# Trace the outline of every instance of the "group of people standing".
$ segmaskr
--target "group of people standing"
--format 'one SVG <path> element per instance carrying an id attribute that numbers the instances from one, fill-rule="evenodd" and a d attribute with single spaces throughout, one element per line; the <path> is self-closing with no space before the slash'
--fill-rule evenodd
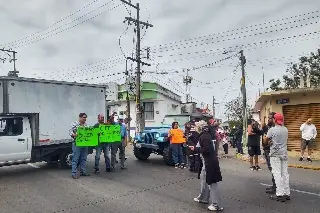
<path id="1" fill-rule="evenodd" d="M 104 114 L 99 114 L 97 118 L 97 122 L 93 127 L 97 127 L 100 125 L 120 125 L 121 141 L 122 142 L 105 143 L 102 141 L 98 141 L 98 146 L 94 148 L 96 149 L 95 162 L 94 173 L 100 173 L 100 157 L 102 152 L 104 153 L 105 163 L 106 172 L 111 172 L 115 170 L 117 161 L 116 156 L 119 149 L 120 169 L 126 169 L 125 164 L 126 157 L 125 156 L 125 148 L 127 145 L 127 132 L 124 118 L 120 114 L 118 117 L 118 122 L 114 121 L 115 112 L 105 121 Z M 86 169 L 86 164 L 88 153 L 88 147 L 77 147 L 75 142 L 77 135 L 77 128 L 81 126 L 86 127 L 88 126 L 86 122 L 87 118 L 86 113 L 79 113 L 79 120 L 74 122 L 71 126 L 69 131 L 70 135 L 73 140 L 72 149 L 72 179 L 79 179 L 78 170 L 80 170 L 80 176 L 90 176 Z M 111 160 L 109 156 L 111 151 Z"/>
<path id="2" fill-rule="evenodd" d="M 252 120 L 248 122 L 248 153 L 250 157 L 250 166 L 251 170 L 262 170 L 258 164 L 258 156 L 261 155 L 260 146 L 260 142 L 262 137 L 262 145 L 268 168 L 272 174 L 272 186 L 266 189 L 266 193 L 271 194 L 271 199 L 283 202 L 290 200 L 289 174 L 288 171 L 288 154 L 287 150 L 288 136 L 288 130 L 284 125 L 284 116 L 279 113 L 271 112 L 268 116 L 268 122 L 260 127 L 256 121 Z M 301 154 L 300 161 L 304 161 L 304 152 L 307 147 L 308 149 L 308 154 L 307 161 L 312 163 L 311 156 L 313 145 L 317 135 L 317 130 L 310 117 L 305 123 L 303 123 L 300 128 L 301 134 Z"/>

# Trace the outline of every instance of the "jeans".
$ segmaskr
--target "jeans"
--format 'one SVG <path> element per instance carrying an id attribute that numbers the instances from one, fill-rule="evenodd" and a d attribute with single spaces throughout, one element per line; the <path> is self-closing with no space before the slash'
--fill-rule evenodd
<path id="1" fill-rule="evenodd" d="M 237 140 L 236 143 L 238 153 L 243 154 L 243 148 L 242 141 L 241 140 Z"/>
<path id="2" fill-rule="evenodd" d="M 85 174 L 86 172 L 86 162 L 88 154 L 88 147 L 77 147 L 74 142 L 72 145 L 72 176 L 74 176 L 77 174 L 78 164 L 80 165 L 80 170 L 81 174 Z"/>
<path id="3" fill-rule="evenodd" d="M 115 170 L 116 160 L 117 162 L 116 157 L 118 149 L 120 150 L 119 156 L 120 158 L 120 164 L 122 168 L 126 165 L 124 165 L 125 159 L 125 143 L 124 138 L 122 142 L 117 142 L 111 143 L 111 168 Z"/>
<path id="4" fill-rule="evenodd" d="M 110 169 L 110 160 L 109 156 L 110 150 L 109 146 L 110 147 L 109 143 L 104 143 L 100 144 L 100 145 L 96 147 L 95 164 L 95 169 L 98 170 L 99 170 L 100 158 L 102 150 L 104 154 L 105 163 L 106 167 L 106 169 Z"/>
<path id="5" fill-rule="evenodd" d="M 203 164 L 203 165 L 200 176 L 200 193 L 198 197 L 197 197 L 200 201 L 207 202 L 211 205 L 220 206 L 221 206 L 221 198 L 218 186 L 218 183 L 213 183 L 210 185 L 209 186 L 206 182 L 206 173 L 204 160 L 202 158 Z"/>
<path id="6" fill-rule="evenodd" d="M 172 153 L 172 157 L 175 164 L 183 164 L 184 162 L 184 158 L 183 153 L 182 146 L 179 142 L 178 144 L 173 144 L 169 145 L 171 146 Z"/>
<path id="7" fill-rule="evenodd" d="M 270 155 L 269 157 L 270 151 L 271 150 L 264 150 L 264 157 L 265 157 L 268 168 L 272 174 L 272 169 L 270 161 Z M 273 183 L 272 187 L 275 191 L 276 188 L 276 185 L 273 173 L 272 176 L 272 185 Z"/>
<path id="8" fill-rule="evenodd" d="M 216 152 L 217 156 L 218 156 L 220 144 L 220 141 L 219 140 L 215 140 L 215 147 L 214 148 Z"/>
<path id="9" fill-rule="evenodd" d="M 286 159 L 283 159 L 279 157 L 270 157 L 270 161 L 272 169 L 272 172 L 275 180 L 276 186 L 276 194 L 277 196 L 290 195 L 289 177 L 288 168 L 288 163 Z"/>

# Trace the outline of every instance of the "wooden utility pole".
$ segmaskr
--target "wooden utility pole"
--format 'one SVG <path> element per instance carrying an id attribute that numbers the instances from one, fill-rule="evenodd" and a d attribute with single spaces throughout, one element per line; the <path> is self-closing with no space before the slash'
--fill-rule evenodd
<path id="1" fill-rule="evenodd" d="M 215 113 L 216 115 L 215 108 L 215 104 L 220 104 L 215 102 L 215 98 L 213 95 L 212 109 L 213 120 L 214 118 L 215 120 Z"/>
<path id="2" fill-rule="evenodd" d="M 126 58 L 137 63 L 136 82 L 136 133 L 139 134 L 143 131 L 145 124 L 145 119 L 142 112 L 141 99 L 141 67 L 140 69 L 141 64 L 144 65 L 151 66 L 151 64 L 145 63 L 141 61 L 141 55 L 140 57 L 141 52 L 140 45 L 141 40 L 140 29 L 140 25 L 142 25 L 146 27 L 146 28 L 154 26 L 150 24 L 145 22 L 140 21 L 140 7 L 138 2 L 136 5 L 131 4 L 131 3 L 124 0 L 120 0 L 124 3 L 128 5 L 133 8 L 135 8 L 137 12 L 136 17 L 137 15 L 136 19 L 135 19 L 131 17 L 125 17 L 125 21 L 123 22 L 127 22 L 130 26 L 132 22 L 136 26 L 137 34 L 136 56 L 136 58 L 128 57 Z"/>
<path id="3" fill-rule="evenodd" d="M 245 69 L 246 59 L 243 53 L 243 50 L 241 50 L 240 53 L 240 58 L 242 75 L 241 82 L 241 88 L 243 100 L 243 107 L 242 111 L 243 121 L 243 135 L 242 142 L 244 147 L 246 147 L 247 143 L 247 103 L 246 90 Z"/>
<path id="4" fill-rule="evenodd" d="M 126 123 L 127 131 L 127 142 L 130 142 L 130 124 L 131 120 L 130 109 L 131 111 L 130 106 L 130 102 L 129 91 L 131 87 L 131 85 L 129 73 L 127 65 L 128 60 L 126 60 L 126 72 L 125 70 L 126 78 L 126 97 L 127 95 L 126 99 L 127 105 L 126 111 L 128 112 L 126 112 L 127 124 Z"/>
<path id="5" fill-rule="evenodd" d="M 190 100 L 190 85 L 193 79 L 190 75 L 189 77 L 189 71 L 191 70 L 187 69 L 186 72 L 187 72 L 186 76 L 183 77 L 183 83 L 185 84 L 186 88 L 186 102 L 187 104 Z"/>
<path id="6" fill-rule="evenodd" d="M 16 69 L 16 53 L 18 52 L 8 49 L 10 50 L 4 49 L 0 49 L 0 51 L 10 53 L 12 54 L 12 59 L 9 60 L 10 64 L 13 60 L 13 71 L 9 71 L 8 74 L 8 76 L 14 77 L 18 77 L 19 70 L 18 72 Z"/>

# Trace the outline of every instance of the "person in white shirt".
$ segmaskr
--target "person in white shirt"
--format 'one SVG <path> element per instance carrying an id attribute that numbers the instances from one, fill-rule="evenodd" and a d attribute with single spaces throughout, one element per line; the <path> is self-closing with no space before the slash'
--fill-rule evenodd
<path id="1" fill-rule="evenodd" d="M 317 131 L 315 126 L 316 125 L 312 124 L 312 120 L 310 117 L 306 122 L 301 125 L 300 130 L 302 132 L 301 149 L 301 156 L 299 160 L 299 161 L 303 161 L 304 157 L 304 153 L 307 146 L 308 148 L 308 154 L 307 161 L 312 163 L 311 156 L 313 145 L 317 135 Z"/>

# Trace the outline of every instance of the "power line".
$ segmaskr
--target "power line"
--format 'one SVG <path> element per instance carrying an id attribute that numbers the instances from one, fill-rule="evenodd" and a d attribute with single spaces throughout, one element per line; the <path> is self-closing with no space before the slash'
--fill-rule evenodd
<path id="1" fill-rule="evenodd" d="M 90 67 L 86 67 L 82 69 L 76 70 L 71 72 L 63 73 L 55 73 L 52 74 L 47 76 L 48 77 L 67 77 L 71 76 L 74 78 L 80 75 L 84 75 L 87 76 L 89 72 L 91 74 L 96 73 L 100 73 L 100 71 L 104 71 L 111 68 L 118 66 L 120 63 L 121 62 L 122 62 L 126 59 L 121 58 L 111 61 L 108 62 L 110 63 L 104 63 L 108 66 L 100 66 L 103 64 L 99 64 L 95 66 Z M 65 71 L 69 70 L 68 69 L 67 70 L 63 70 Z M 47 73 L 43 73 L 41 74 L 45 74 Z"/>
<path id="2" fill-rule="evenodd" d="M 57 30 L 61 28 L 66 25 L 63 25 L 55 29 L 37 37 L 34 38 L 36 39 L 37 40 L 30 39 L 23 42 L 20 42 L 16 45 L 12 45 L 17 48 L 20 47 L 35 43 L 51 37 L 52 37 L 61 33 L 69 30 L 80 25 L 97 17 L 105 13 L 115 9 L 121 5 L 122 4 L 119 4 L 114 6 L 108 10 L 106 10 L 94 16 L 83 21 L 73 25 L 67 28 L 58 31 Z M 80 17 L 71 22 L 70 23 L 74 22 L 86 16 L 87 15 L 84 15 Z M 57 31 L 56 33 L 52 34 L 49 33 L 53 32 L 56 31 Z M 91 13 L 96 10 L 96 9 L 90 12 Z M 41 37 L 45 35 L 48 35 L 44 37 Z M 40 38 L 38 39 L 35 38 Z M 113 1 L 115 0 L 111 0 Z"/>
<path id="3" fill-rule="evenodd" d="M 166 46 L 179 43 L 185 43 L 192 40 L 198 40 L 204 38 L 210 37 L 212 36 L 223 35 L 234 32 L 245 30 L 244 32 L 249 32 L 252 30 L 248 30 L 248 29 L 257 27 L 265 25 L 271 24 L 282 21 L 289 20 L 291 19 L 305 16 L 318 13 L 320 10 L 315 10 L 317 11 L 314 11 L 302 14 L 289 17 L 287 17 L 271 21 L 258 24 L 252 25 L 245 27 L 235 29 L 218 33 L 201 36 L 188 39 L 180 41 L 173 42 L 166 44 L 155 46 L 152 48 L 158 48 L 156 47 L 163 48 Z M 244 33 L 242 32 L 238 33 L 234 33 L 234 35 Z"/>
<path id="4" fill-rule="evenodd" d="M 238 64 L 235 69 L 234 69 L 232 73 L 232 77 L 229 85 L 227 89 L 226 88 L 226 92 L 224 96 L 222 97 L 224 97 L 222 101 L 220 102 L 225 102 L 227 98 L 231 88 L 232 87 L 236 76 L 237 70 L 239 68 L 240 64 Z"/>
<path id="5" fill-rule="evenodd" d="M 231 50 L 237 51 L 234 49 L 238 48 L 239 49 L 249 47 L 253 48 L 257 48 L 261 45 L 263 45 L 263 47 L 274 44 L 274 42 L 285 41 L 293 39 L 300 39 L 307 36 L 311 36 L 316 35 L 320 33 L 320 31 L 315 31 L 313 32 L 307 33 L 291 36 L 284 37 L 280 38 L 267 40 L 258 42 L 244 44 L 232 46 L 227 48 L 222 47 L 224 48 L 213 49 L 207 50 L 197 51 L 190 53 L 191 52 L 185 53 L 188 55 L 193 54 L 197 54 L 210 52 L 212 54 L 217 54 L 219 50 L 220 52 L 220 54 L 225 52 L 228 51 L 233 51 Z M 181 56 L 183 55 L 181 52 L 180 54 L 172 55 L 174 54 L 166 55 L 166 56 L 170 57 L 177 56 Z M 301 40 L 300 40 L 296 42 L 301 42 Z"/>
<path id="6" fill-rule="evenodd" d="M 90 6 L 96 2 L 100 0 L 95 0 L 90 3 L 79 9 L 71 14 L 56 22 L 45 28 L 30 35 L 24 37 L 15 41 L 10 42 L 2 45 L 0 46 L 8 46 L 10 45 L 18 42 L 28 38 L 45 31 L 56 25 L 73 16 L 83 10 Z"/>
<path id="7" fill-rule="evenodd" d="M 194 42 L 186 43 L 191 45 L 186 46 L 182 46 L 181 44 L 176 46 L 172 46 L 171 45 L 172 49 L 170 49 L 159 51 L 153 51 L 154 53 L 157 52 L 166 52 L 172 50 L 181 49 L 185 49 L 191 47 L 197 47 L 205 45 L 218 43 L 230 41 L 239 39 L 243 39 L 255 36 L 265 35 L 266 34 L 278 32 L 282 32 L 286 30 L 308 26 L 319 23 L 319 21 L 317 20 L 313 22 L 304 24 L 298 24 L 302 21 L 311 19 L 311 18 L 307 18 L 307 19 L 296 20 L 296 21 L 285 23 L 288 24 L 297 23 L 297 25 L 293 26 L 291 25 L 288 27 L 266 31 L 264 32 L 259 32 L 247 35 L 243 35 L 241 36 L 223 39 L 220 38 L 228 37 L 234 34 L 227 35 L 223 35 L 214 38 L 220 40 L 214 41 L 212 41 L 204 43 L 199 42 L 206 41 L 209 39 L 201 40 Z M 265 27 L 266 28 L 255 29 L 251 31 L 262 30 L 267 28 L 269 27 Z M 319 18 L 320 16 L 319 14 L 318 16 L 311 17 L 314 19 Z"/>

